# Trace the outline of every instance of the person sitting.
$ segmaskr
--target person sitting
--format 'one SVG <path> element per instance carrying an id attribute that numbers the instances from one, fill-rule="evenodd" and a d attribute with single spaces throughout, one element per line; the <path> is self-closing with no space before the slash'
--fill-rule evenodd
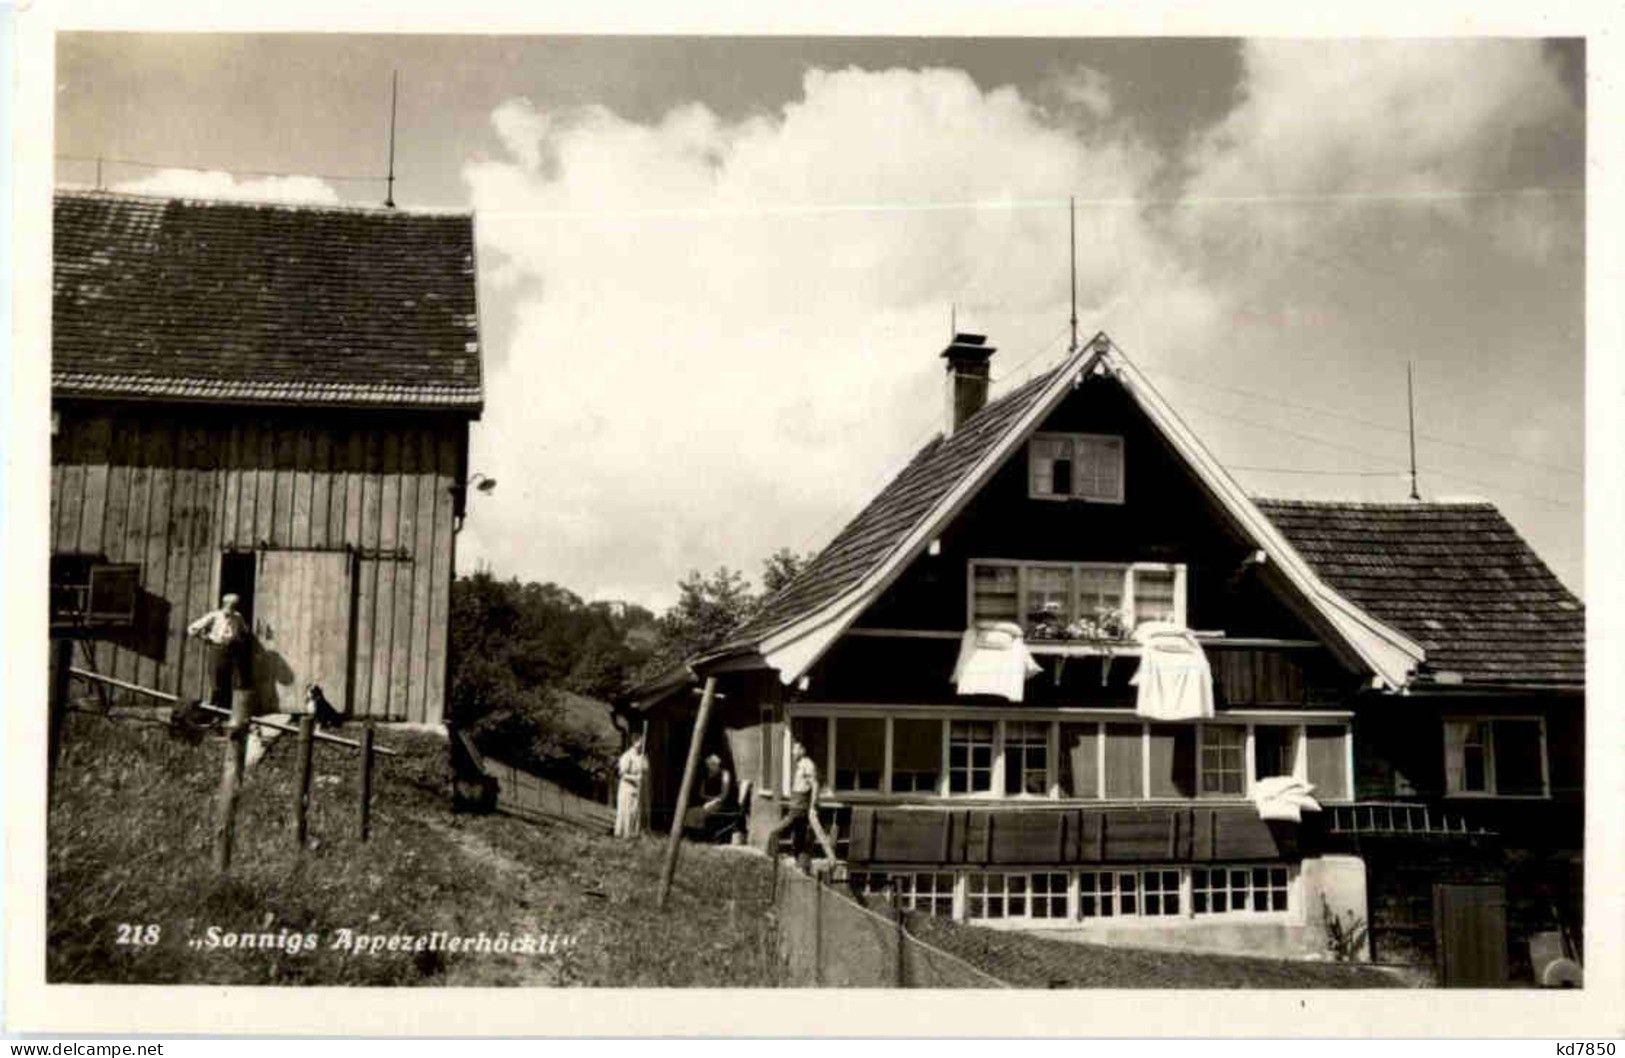
<path id="1" fill-rule="evenodd" d="M 684 829 L 706 841 L 726 841 L 742 822 L 739 801 L 731 771 L 725 767 L 719 754 L 711 753 L 706 757 L 697 792 L 700 802 L 685 813 Z"/>

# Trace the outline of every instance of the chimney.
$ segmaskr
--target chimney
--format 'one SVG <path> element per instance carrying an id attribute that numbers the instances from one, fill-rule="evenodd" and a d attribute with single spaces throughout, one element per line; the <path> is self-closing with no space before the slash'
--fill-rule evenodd
<path id="1" fill-rule="evenodd" d="M 947 360 L 946 411 L 945 437 L 952 434 L 986 404 L 990 382 L 989 361 L 996 349 L 986 344 L 986 335 L 958 333 L 941 355 Z"/>

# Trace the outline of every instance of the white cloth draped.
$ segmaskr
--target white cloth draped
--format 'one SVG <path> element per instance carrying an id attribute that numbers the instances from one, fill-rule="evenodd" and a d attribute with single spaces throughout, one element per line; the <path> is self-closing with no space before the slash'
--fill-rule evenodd
<path id="1" fill-rule="evenodd" d="M 1189 630 L 1164 622 L 1148 622 L 1135 631 L 1134 637 L 1141 645 L 1141 663 L 1130 682 L 1138 688 L 1136 714 L 1153 720 L 1176 721 L 1213 718 L 1215 710 L 1211 667 L 1199 643 Z"/>
<path id="2" fill-rule="evenodd" d="M 1023 702 L 1025 681 L 1042 670 L 1027 648 L 1022 628 L 1014 623 L 980 621 L 967 630 L 962 639 L 952 678 L 959 695 L 983 694 L 1000 696 L 1014 702 Z"/>
<path id="3" fill-rule="evenodd" d="M 1261 819 L 1301 822 L 1301 811 L 1318 811 L 1322 808 L 1311 795 L 1314 789 L 1313 785 L 1291 776 L 1261 778 L 1254 784 L 1252 797 Z"/>

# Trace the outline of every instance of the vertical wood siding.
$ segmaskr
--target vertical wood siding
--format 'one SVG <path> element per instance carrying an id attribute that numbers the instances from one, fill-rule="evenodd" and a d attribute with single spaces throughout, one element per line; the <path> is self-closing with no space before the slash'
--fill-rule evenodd
<path id="1" fill-rule="evenodd" d="M 112 560 L 142 563 L 142 586 L 168 626 L 162 661 L 108 642 L 95 645 L 95 664 L 103 672 L 182 696 L 200 697 L 207 689 L 204 654 L 184 636 L 185 625 L 216 602 L 222 551 L 258 548 L 359 548 L 364 554 L 357 567 L 354 715 L 435 723 L 443 717 L 452 550 L 452 488 L 464 459 L 468 427 L 458 419 L 386 425 L 343 413 L 320 419 L 250 411 L 235 417 L 189 418 L 155 409 L 132 411 L 64 407 L 52 450 L 51 530 L 54 550 L 100 552 Z"/>

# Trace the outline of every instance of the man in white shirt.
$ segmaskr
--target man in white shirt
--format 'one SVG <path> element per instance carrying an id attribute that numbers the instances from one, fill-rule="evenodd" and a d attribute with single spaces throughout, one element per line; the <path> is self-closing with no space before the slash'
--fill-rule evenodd
<path id="1" fill-rule="evenodd" d="M 790 830 L 792 851 L 804 871 L 810 864 L 810 857 L 807 851 L 810 813 L 815 810 L 819 782 L 817 768 L 801 742 L 793 741 L 791 750 L 792 760 L 791 791 L 785 815 L 768 835 L 767 846 L 770 855 L 777 856 L 777 844 L 783 831 Z"/>
<path id="2" fill-rule="evenodd" d="M 230 710 L 233 687 L 251 687 L 250 666 L 251 639 L 247 623 L 237 608 L 240 600 L 236 594 L 228 593 L 222 597 L 220 608 L 205 614 L 187 627 L 188 635 L 202 640 L 208 645 L 213 705 Z"/>

